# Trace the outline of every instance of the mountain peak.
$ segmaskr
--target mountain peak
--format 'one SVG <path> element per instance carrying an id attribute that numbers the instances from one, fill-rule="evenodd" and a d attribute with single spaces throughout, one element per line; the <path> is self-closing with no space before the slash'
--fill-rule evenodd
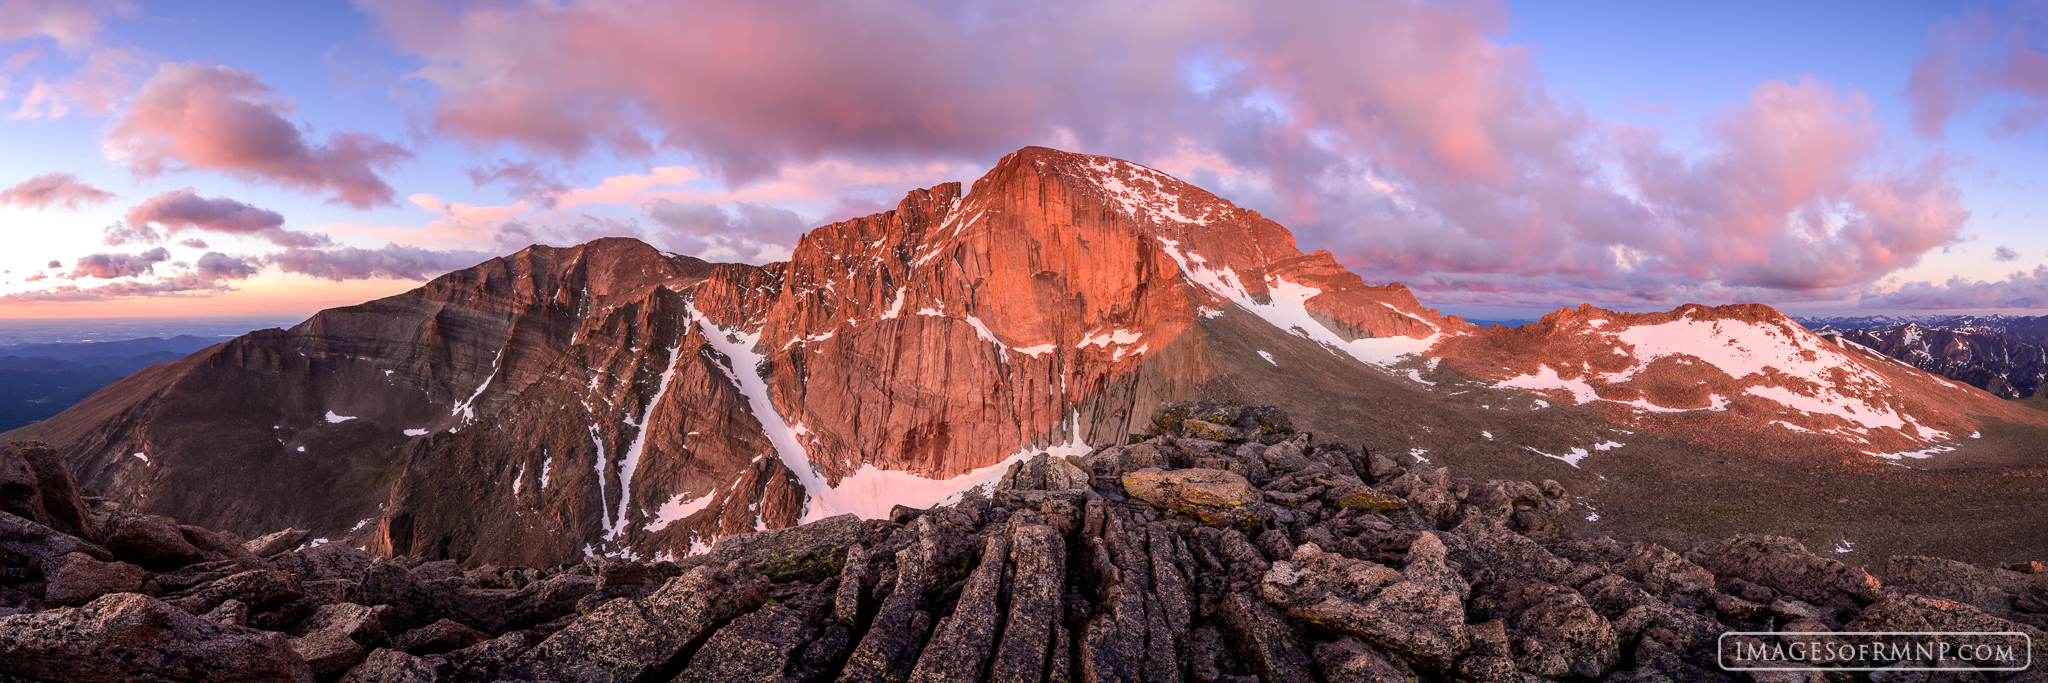
<path id="1" fill-rule="evenodd" d="M 565 248 L 533 246 L 439 278 L 409 293 L 321 313 L 291 330 L 257 333 L 136 375 L 34 428 L 76 456 L 88 485 L 137 506 L 215 526 L 315 528 L 379 552 L 506 564 L 555 563 L 594 553 L 647 557 L 690 554 L 719 537 L 845 513 L 885 517 L 897 503 L 922 507 L 994 478 L 1033 454 L 1080 455 L 1146 431 L 1157 405 L 1185 399 L 1255 394 L 1327 433 L 1386 434 L 1454 452 L 1491 447 L 1497 403 L 1540 412 L 1525 447 L 1549 456 L 1561 441 L 1592 448 L 1594 434 L 1571 425 L 1622 425 L 1702 448 L 1727 448 L 1721 440 L 1829 452 L 1886 452 L 1969 432 L 1978 414 L 2021 420 L 1993 399 L 1809 334 L 1768 306 L 1683 306 L 1661 314 L 1566 308 L 1524 328 L 1477 328 L 1422 306 L 1406 286 L 1368 284 L 1324 250 L 1303 253 L 1286 227 L 1155 169 L 1111 158 L 1025 147 L 976 180 L 909 191 L 895 209 L 822 226 L 804 235 L 786 263 L 717 265 L 618 237 Z M 192 492 L 237 490 L 232 507 Z M 1467 407 L 1470 392 L 1498 396 Z"/>

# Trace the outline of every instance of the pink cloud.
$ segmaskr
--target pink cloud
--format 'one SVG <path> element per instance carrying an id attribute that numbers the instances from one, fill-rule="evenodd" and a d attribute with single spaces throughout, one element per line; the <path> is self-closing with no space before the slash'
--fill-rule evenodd
<path id="1" fill-rule="evenodd" d="M 281 227 L 285 218 L 276 212 L 252 206 L 226 197 L 214 198 L 201 197 L 189 187 L 181 190 L 159 194 L 130 209 L 125 218 L 132 224 L 156 223 L 172 231 L 194 229 L 236 234 L 256 233 Z"/>
<path id="2" fill-rule="evenodd" d="M 690 152 L 735 182 L 770 176 L 784 163 L 845 155 L 906 158 L 942 155 L 990 159 L 1036 139 L 1079 96 L 1055 84 L 1072 77 L 1083 90 L 1121 82 L 1125 92 L 1155 92 L 1175 79 L 1171 58 L 1137 66 L 1142 75 L 1120 65 L 1092 60 L 1083 35 L 1070 35 L 1047 16 L 1074 10 L 1077 20 L 1111 11 L 1082 5 L 1046 10 L 933 2 L 827 3 L 793 14 L 744 3 L 572 3 L 556 9 L 527 5 L 464 6 L 386 0 L 365 3 L 402 48 L 430 63 L 418 73 L 444 89 L 433 111 L 437 128 L 478 140 L 514 142 L 569 158 L 603 148 L 619 154 L 645 154 L 650 143 Z M 1139 12 L 1161 20 L 1131 38 L 1175 30 L 1182 10 L 1199 17 L 1207 8 L 1191 4 Z M 660 130 L 659 140 L 645 141 L 637 131 L 650 122 Z M 982 27 L 959 30 L 980 11 L 990 11 Z"/>
<path id="3" fill-rule="evenodd" d="M 1891 270 L 1913 265 L 1922 253 L 1955 240 L 1967 216 L 1939 161 L 1929 161 L 1915 168 L 1885 169 L 1872 164 L 1881 132 L 1869 117 L 1869 102 L 1858 94 L 1843 95 L 1810 78 L 1791 83 L 1774 80 L 1756 88 L 1747 106 L 1729 108 L 1708 129 L 1719 148 L 1702 158 L 1690 161 L 1662 148 L 1637 143 L 1625 152 L 1624 165 L 1648 211 L 1662 220 L 1627 245 L 1651 253 L 1689 279 L 1801 291 L 1843 287 L 1868 282 Z"/>
<path id="4" fill-rule="evenodd" d="M 54 205 L 73 210 L 89 205 L 102 204 L 115 198 L 115 194 L 101 190 L 79 180 L 70 173 L 53 172 L 31 178 L 0 192 L 0 204 L 42 210 Z"/>
<path id="5" fill-rule="evenodd" d="M 425 280 L 452 270 L 473 266 L 495 255 L 483 252 L 457 251 L 438 251 L 392 244 L 379 249 L 365 249 L 354 247 L 338 247 L 327 249 L 291 249 L 266 257 L 267 262 L 277 265 L 283 272 L 301 274 L 333 281 L 378 278 Z"/>
<path id="6" fill-rule="evenodd" d="M 2036 309 L 2048 308 L 2048 266 L 2038 266 L 2031 272 L 2014 272 L 2001 281 L 1979 281 L 1956 277 L 1940 284 L 1922 281 L 1910 282 L 1890 292 L 1868 292 L 1861 299 L 1861 307 L 1872 309 L 1959 309 L 2007 308 Z"/>
<path id="7" fill-rule="evenodd" d="M 2012 134 L 2037 129 L 2048 123 L 2048 52 L 2039 47 L 2048 39 L 2048 8 L 2038 3 L 2018 2 L 2000 10 L 1976 9 L 1929 28 L 1922 59 L 1916 64 L 1905 91 L 1915 129 L 1925 136 L 1942 137 L 1949 119 L 1964 114 L 1997 95 L 2013 96 L 1993 122 L 1993 133 Z"/>
<path id="8" fill-rule="evenodd" d="M 55 303 L 125 299 L 144 297 L 172 297 L 211 296 L 214 292 L 229 289 L 223 284 L 176 278 L 166 278 L 153 282 L 118 282 L 87 288 L 74 285 L 61 285 L 51 288 L 0 295 L 0 303 L 14 304 L 37 303 Z"/>
<path id="9" fill-rule="evenodd" d="M 376 172 L 412 156 L 405 149 L 368 134 L 343 132 L 330 135 L 326 144 L 313 144 L 286 118 L 292 107 L 249 73 L 235 69 L 188 64 L 164 64 L 142 88 L 131 107 L 108 135 L 109 146 L 123 154 L 131 171 L 146 179 L 186 168 L 221 172 L 250 181 L 265 181 L 307 192 L 334 194 L 331 200 L 361 208 L 395 203 L 395 193 Z"/>
<path id="10" fill-rule="evenodd" d="M 277 212 L 249 205 L 227 197 L 208 198 L 198 195 L 191 187 L 157 195 L 130 209 L 125 216 L 125 225 L 109 229 L 107 242 L 114 244 L 129 240 L 153 242 L 159 239 L 148 226 L 161 226 L 170 234 L 191 230 L 261 237 L 281 246 L 292 247 L 321 246 L 332 242 L 326 236 L 289 231 L 282 228 L 285 218 Z"/>
<path id="11" fill-rule="evenodd" d="M 229 255 L 218 252 L 207 252 L 194 262 L 194 275 L 207 281 L 224 280 L 242 280 L 252 277 L 260 271 L 263 266 L 263 260 L 259 258 L 252 258 Z"/>
<path id="12" fill-rule="evenodd" d="M 132 17 L 139 13 L 139 6 L 125 0 L 0 0 L 0 42 L 43 37 L 51 39 L 66 50 L 79 50 L 90 46 L 109 18 L 116 17 Z"/>
<path id="13" fill-rule="evenodd" d="M 432 108 L 435 128 L 482 143 L 513 143 L 548 156 L 645 155 L 650 144 L 684 153 L 692 162 L 561 194 L 558 206 L 645 201 L 648 218 L 688 245 L 705 225 L 732 225 L 738 203 L 809 202 L 835 218 L 852 175 L 817 172 L 837 165 L 922 178 L 921 169 L 988 161 L 1025 144 L 1046 144 L 1156 164 L 1291 226 L 1305 248 L 1327 247 L 1370 278 L 1404 280 L 1446 300 L 1504 291 L 1549 305 L 1582 301 L 1774 300 L 1842 297 L 1955 238 L 1966 217 L 1943 159 L 1896 159 L 1864 96 L 1808 78 L 1768 82 L 1704 122 L 1700 146 L 1673 144 L 1664 132 L 1602 122 L 1548 89 L 1528 49 L 1496 40 L 1509 26 L 1504 6 L 1491 2 L 1289 0 L 1258 7 L 1206 0 L 1134 6 L 1108 3 L 967 4 L 920 0 L 825 5 L 795 16 L 769 5 L 620 1 L 481 5 L 372 0 L 363 5 L 441 91 Z M 723 193 L 688 184 L 698 169 L 729 184 Z"/>

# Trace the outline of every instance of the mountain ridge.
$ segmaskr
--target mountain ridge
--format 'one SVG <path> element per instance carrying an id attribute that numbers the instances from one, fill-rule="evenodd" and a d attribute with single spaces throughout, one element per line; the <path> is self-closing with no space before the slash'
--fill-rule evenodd
<path id="1" fill-rule="evenodd" d="M 896 503 L 922 505 L 1000 474 L 1003 465 L 1039 452 L 1080 452 L 1142 432 L 1154 406 L 1254 385 L 1364 387 L 1397 403 L 1442 407 L 1442 415 L 1397 418 L 1274 397 L 1307 425 L 1389 441 L 1422 439 L 1442 457 L 1491 459 L 1512 470 L 1617 458 L 1615 449 L 1797 450 L 1847 463 L 1956 438 L 1988 419 L 2040 427 L 2048 418 L 1809 334 L 1769 307 L 1685 307 L 1658 315 L 1565 309 L 1525 328 L 1479 328 L 1425 307 L 1401 284 L 1368 285 L 1324 251 L 1301 253 L 1285 227 L 1160 172 L 1120 160 L 1026 147 L 977 180 L 911 191 L 895 210 L 824 226 L 803 236 L 789 261 L 765 265 L 713 264 L 618 237 L 567 248 L 537 246 L 441 277 L 409 293 L 321 313 L 290 330 L 262 331 L 123 381 L 28 434 L 60 445 L 88 485 L 144 508 L 227 529 L 318 527 L 382 554 L 461 558 L 470 563 L 541 564 L 591 553 L 646 557 L 688 555 L 725 536 L 847 512 L 881 517 Z M 1637 359 L 1597 326 L 1703 326 L 1725 345 L 1664 345 Z M 1461 437 L 1414 433 L 1434 423 L 1523 424 L 1496 447 L 1493 427 L 1460 428 Z M 1840 375 L 1782 372 L 1789 354 L 1855 369 Z M 1534 422 L 1499 415 L 1508 405 L 1553 419 Z"/>

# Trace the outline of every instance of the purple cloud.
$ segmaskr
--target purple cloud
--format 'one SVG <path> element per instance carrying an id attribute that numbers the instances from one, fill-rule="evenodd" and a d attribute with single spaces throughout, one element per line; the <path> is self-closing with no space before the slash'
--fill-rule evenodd
<path id="1" fill-rule="evenodd" d="M 72 174 L 53 172 L 25 180 L 5 190 L 0 190 L 0 204 L 43 210 L 53 205 L 75 210 L 88 205 L 102 204 L 116 198 L 115 194 L 101 190 L 80 181 Z"/>
<path id="2" fill-rule="evenodd" d="M 170 254 L 164 247 L 159 247 L 137 254 L 97 253 L 78 258 L 71 273 L 64 276 L 69 279 L 90 278 L 108 279 L 130 277 L 153 273 L 156 264 L 169 260 Z"/>

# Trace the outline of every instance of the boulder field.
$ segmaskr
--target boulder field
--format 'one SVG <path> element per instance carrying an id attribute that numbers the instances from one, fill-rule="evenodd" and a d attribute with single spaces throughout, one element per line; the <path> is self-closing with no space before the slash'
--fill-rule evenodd
<path id="1" fill-rule="evenodd" d="M 1413 458 L 1315 441 L 1272 407 L 1182 402 L 1162 410 L 1144 440 L 1070 457 L 1040 456 L 1014 464 L 995 486 L 925 510 L 898 507 L 885 520 L 839 516 L 795 527 L 732 536 L 683 558 L 596 557 L 546 569 L 383 557 L 291 529 L 247 540 L 82 496 L 57 451 L 33 442 L 0 446 L 0 681 L 537 681 L 576 682 L 1299 681 L 1333 683 L 1592 681 L 1655 683 L 1682 681 L 2048 681 L 2039 665 L 2027 672 L 1728 673 L 1716 664 L 1717 639 L 1728 631 L 2022 631 L 2032 636 L 2036 663 L 2048 653 L 2048 573 L 2039 562 L 1985 568 L 1932 557 L 1891 557 L 1881 579 L 1782 537 L 1739 536 L 1682 551 L 1606 535 L 1571 533 L 1575 504 L 1557 482 L 1467 481 Z"/>

